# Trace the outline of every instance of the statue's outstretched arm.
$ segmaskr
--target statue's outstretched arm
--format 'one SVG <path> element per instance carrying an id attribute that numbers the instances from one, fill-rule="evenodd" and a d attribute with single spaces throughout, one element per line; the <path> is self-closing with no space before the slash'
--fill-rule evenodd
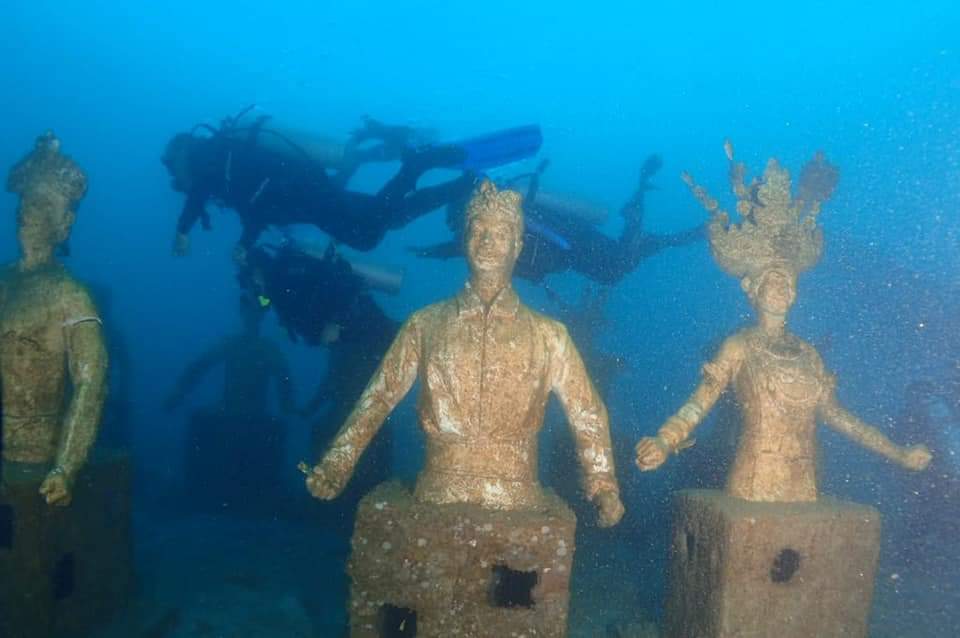
<path id="1" fill-rule="evenodd" d="M 314 497 L 326 500 L 334 499 L 344 488 L 349 480 L 360 457 L 390 413 L 409 391 L 416 379 L 418 371 L 420 346 L 420 314 L 415 314 L 403 326 L 345 422 L 334 438 L 327 452 L 316 466 L 308 470 L 301 463 L 301 468 L 307 475 L 307 488 Z"/>
<path id="2" fill-rule="evenodd" d="M 704 365 L 702 381 L 684 405 L 661 426 L 656 436 L 641 439 L 636 448 L 636 464 L 641 471 L 655 470 L 664 463 L 670 454 L 677 453 L 690 445 L 690 435 L 712 408 L 725 390 L 742 363 L 744 347 L 739 337 L 735 336 L 725 341 L 716 357 L 710 362 Z"/>
<path id="3" fill-rule="evenodd" d="M 863 422 L 840 405 L 831 390 L 819 407 L 819 417 L 828 426 L 844 435 L 865 448 L 883 456 L 907 469 L 919 471 L 926 468 L 932 457 L 926 445 L 915 445 L 908 447 L 902 447 L 894 443 L 879 430 Z"/>

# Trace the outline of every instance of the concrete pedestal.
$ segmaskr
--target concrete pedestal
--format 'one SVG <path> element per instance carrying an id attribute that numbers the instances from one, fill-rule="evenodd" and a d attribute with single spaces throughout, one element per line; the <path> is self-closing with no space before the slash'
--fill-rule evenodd
<path id="1" fill-rule="evenodd" d="M 516 637 L 561 638 L 566 635 L 570 574 L 574 549 L 575 514 L 552 494 L 546 511 L 492 511 L 469 505 L 433 505 L 416 503 L 408 490 L 395 483 L 386 483 L 361 500 L 355 527 L 349 570 L 351 581 L 350 621 L 352 638 L 385 638 L 415 636 L 422 638 L 505 638 Z"/>
<path id="2" fill-rule="evenodd" d="M 129 461 L 125 455 L 92 461 L 76 480 L 72 505 L 65 508 L 48 506 L 37 492 L 48 468 L 40 466 L 5 464 L 0 489 L 0 636 L 7 638 L 46 638 L 50 636 L 83 636 L 124 603 L 132 587 L 132 549 L 130 527 L 130 498 Z"/>
<path id="3" fill-rule="evenodd" d="M 675 497 L 669 596 L 667 604 L 666 635 L 672 638 L 795 638 L 866 637 L 880 538 L 880 515 L 874 508 L 821 497 L 817 503 L 758 503 L 736 499 L 714 490 L 680 491 Z"/>

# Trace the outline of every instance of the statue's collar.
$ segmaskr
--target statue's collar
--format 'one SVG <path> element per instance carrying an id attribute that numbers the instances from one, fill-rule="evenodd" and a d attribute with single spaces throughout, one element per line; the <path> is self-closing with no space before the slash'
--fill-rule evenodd
<path id="1" fill-rule="evenodd" d="M 491 317 L 512 318 L 516 316 L 520 303 L 519 297 L 509 284 L 499 292 L 488 310 Z M 483 314 L 485 310 L 484 304 L 468 281 L 457 297 L 458 314 L 471 316 L 477 314 Z"/>

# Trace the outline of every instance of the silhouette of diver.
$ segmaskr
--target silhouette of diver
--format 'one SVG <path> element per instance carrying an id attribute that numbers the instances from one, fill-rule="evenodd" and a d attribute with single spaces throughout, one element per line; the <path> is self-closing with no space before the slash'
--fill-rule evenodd
<path id="1" fill-rule="evenodd" d="M 663 165 L 660 156 L 650 155 L 642 166 L 636 190 L 620 210 L 625 224 L 619 237 L 613 238 L 601 232 L 590 222 L 574 215 L 561 215 L 537 203 L 541 175 L 549 163 L 544 160 L 535 172 L 514 177 L 505 184 L 510 187 L 523 180 L 530 180 L 524 199 L 525 233 L 523 250 L 516 264 L 515 275 L 539 283 L 549 274 L 574 270 L 601 284 L 615 284 L 635 269 L 642 261 L 667 248 L 685 245 L 704 238 L 702 227 L 672 234 L 662 235 L 643 232 L 646 192 L 654 188 L 650 181 Z M 448 207 L 447 222 L 457 238 L 440 244 L 411 248 L 418 257 L 445 259 L 462 256 L 463 216 L 463 201 Z"/>
<path id="2" fill-rule="evenodd" d="M 370 250 L 378 244 L 389 230 L 396 229 L 439 207 L 468 195 L 474 186 L 475 177 L 468 172 L 443 184 L 417 189 L 417 180 L 430 169 L 455 165 L 464 158 L 464 150 L 454 145 L 423 146 L 399 151 L 403 136 L 412 129 L 384 126 L 370 119 L 354 136 L 353 145 L 377 138 L 384 142 L 364 152 L 352 152 L 350 161 L 340 163 L 341 175 L 332 177 L 327 171 L 334 163 L 321 151 L 307 148 L 268 126 L 269 116 L 259 116 L 250 123 L 243 121 L 253 107 L 249 107 L 234 117 L 224 119 L 219 129 L 199 124 L 191 132 L 177 134 L 169 141 L 162 159 L 172 178 L 172 187 L 187 197 L 175 231 L 174 254 L 183 255 L 189 248 L 188 234 L 198 220 L 206 230 L 211 224 L 205 205 L 212 200 L 238 212 L 243 228 L 239 246 L 248 250 L 267 227 L 303 223 L 315 225 L 335 239 L 357 250 Z M 375 195 L 347 190 L 343 185 L 359 162 L 392 160 L 402 152 L 401 169 Z M 204 129 L 209 135 L 198 135 Z"/>
<path id="3" fill-rule="evenodd" d="M 259 245 L 250 251 L 246 264 L 238 273 L 239 284 L 264 305 L 273 309 L 292 340 L 327 348 L 329 352 L 327 371 L 312 396 L 300 411 L 301 417 L 315 418 L 311 430 L 311 447 L 317 456 L 324 450 L 350 412 L 399 330 L 400 323 L 386 315 L 373 298 L 366 282 L 331 244 L 320 258 L 300 249 L 295 242 L 290 241 L 280 246 Z M 320 506 L 325 523 L 349 528 L 357 504 L 362 496 L 389 477 L 392 453 L 392 435 L 377 437 L 362 459 L 357 471 L 357 480 L 350 484 L 343 499 Z"/>

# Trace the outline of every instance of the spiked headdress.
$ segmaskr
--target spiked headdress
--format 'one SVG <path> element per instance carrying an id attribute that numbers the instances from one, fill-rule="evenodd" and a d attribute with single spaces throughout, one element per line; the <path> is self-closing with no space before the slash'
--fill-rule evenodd
<path id="1" fill-rule="evenodd" d="M 729 215 L 687 172 L 682 177 L 698 200 L 711 215 L 708 232 L 712 254 L 720 267 L 726 272 L 738 278 L 761 272 L 773 266 L 784 267 L 798 274 L 812 267 L 820 258 L 823 246 L 822 229 L 816 224 L 821 202 L 829 197 L 836 182 L 837 171 L 818 154 L 804 170 L 804 176 L 816 174 L 819 181 L 816 185 L 801 184 L 800 193 L 812 199 L 805 201 L 791 196 L 791 180 L 789 172 L 774 159 L 769 159 L 762 178 L 754 178 L 749 185 L 744 183 L 745 164 L 733 161 L 733 146 L 726 141 L 725 150 L 730 164 L 730 182 L 737 199 L 738 223 L 731 223 Z M 823 181 L 831 181 L 829 189 L 824 185 Z M 815 164 L 817 171 L 810 171 L 811 164 Z"/>

